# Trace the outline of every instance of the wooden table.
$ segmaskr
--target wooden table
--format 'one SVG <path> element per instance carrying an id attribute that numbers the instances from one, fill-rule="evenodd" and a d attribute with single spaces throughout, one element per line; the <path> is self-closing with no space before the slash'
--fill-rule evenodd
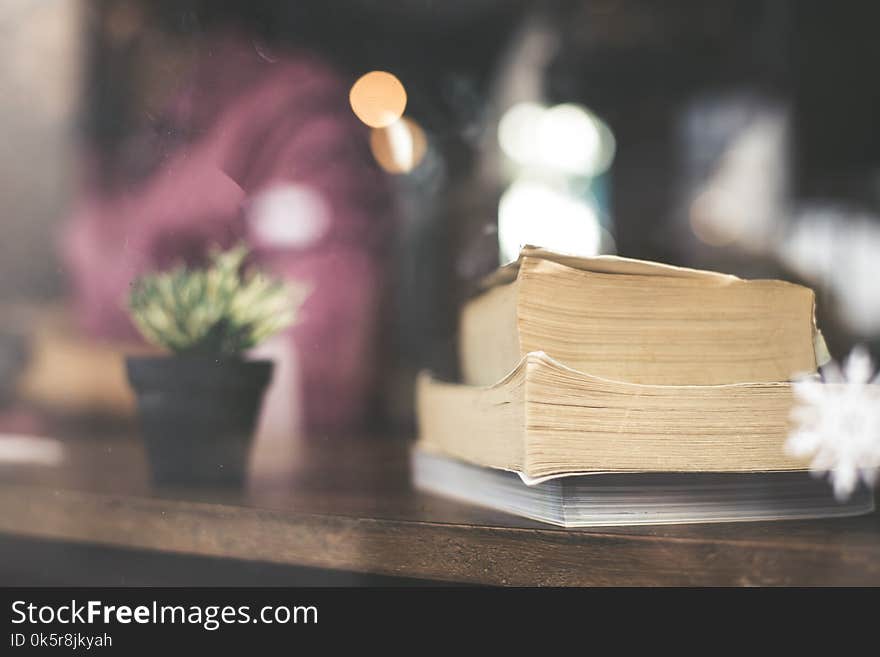
<path id="1" fill-rule="evenodd" d="M 0 465 L 0 532 L 12 537 L 56 540 L 161 553 L 310 567 L 452 582 L 521 585 L 880 585 L 880 515 L 837 520 L 565 530 L 440 499 L 414 491 L 409 483 L 407 443 L 400 441 L 323 439 L 299 445 L 288 466 L 255 474 L 247 492 L 155 489 L 149 484 L 143 450 L 134 436 L 65 439 L 63 461 L 60 466 Z"/>

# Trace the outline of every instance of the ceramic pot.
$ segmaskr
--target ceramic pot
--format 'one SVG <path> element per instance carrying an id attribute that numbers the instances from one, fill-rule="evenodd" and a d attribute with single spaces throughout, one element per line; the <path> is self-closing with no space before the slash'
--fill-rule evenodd
<path id="1" fill-rule="evenodd" d="M 135 392 L 143 437 L 154 483 L 163 485 L 240 487 L 244 481 L 249 450 L 260 413 L 264 393 L 271 380 L 274 364 L 267 360 L 248 361 L 239 358 L 170 356 L 166 357 L 129 357 L 126 361 L 128 378 Z"/>

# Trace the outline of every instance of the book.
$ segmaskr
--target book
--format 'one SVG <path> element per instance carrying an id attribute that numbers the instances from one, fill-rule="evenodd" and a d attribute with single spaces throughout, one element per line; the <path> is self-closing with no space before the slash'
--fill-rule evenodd
<path id="1" fill-rule="evenodd" d="M 837 503 L 828 484 L 809 477 L 807 460 L 786 452 L 795 401 L 792 378 L 812 374 L 830 358 L 815 323 L 814 293 L 806 287 L 775 280 L 744 280 L 730 275 L 610 256 L 581 258 L 525 246 L 518 260 L 486 279 L 483 292 L 464 306 L 460 322 L 460 354 L 463 383 L 444 382 L 422 372 L 417 380 L 415 401 L 420 433 L 413 455 L 414 482 L 422 489 L 562 526 L 578 526 L 756 520 L 856 515 L 873 509 L 873 496 L 864 488 L 846 503 Z"/>
<path id="2" fill-rule="evenodd" d="M 494 385 L 484 387 L 438 381 L 425 372 L 417 379 L 416 398 L 420 445 L 423 449 L 483 466 L 519 472 L 533 480 L 555 475 L 585 472 L 742 472 L 803 470 L 806 464 L 784 452 L 793 400 L 791 383 L 781 382 L 704 385 L 650 385 L 615 381 L 574 370 L 540 351 L 527 354 L 509 374 Z"/>
<path id="3" fill-rule="evenodd" d="M 612 256 L 585 258 L 564 255 L 529 246 L 523 248 L 518 261 L 500 269 L 486 281 L 483 292 L 464 306 L 460 321 L 460 357 L 463 382 L 475 385 L 490 385 L 507 375 L 528 352 L 541 351 L 575 369 L 605 378 L 636 383 L 666 385 L 711 385 L 744 382 L 786 381 L 798 374 L 813 372 L 829 357 L 814 320 L 814 293 L 806 287 L 777 280 L 744 280 L 734 276 Z"/>
<path id="4" fill-rule="evenodd" d="M 516 473 L 479 467 L 417 449 L 412 453 L 413 484 L 421 490 L 563 527 L 575 527 L 772 520 L 851 516 L 871 512 L 874 508 L 873 494 L 865 487 L 860 487 L 845 503 L 835 500 L 828 484 L 803 472 L 761 473 L 596 474 L 555 478 L 528 487 Z"/>

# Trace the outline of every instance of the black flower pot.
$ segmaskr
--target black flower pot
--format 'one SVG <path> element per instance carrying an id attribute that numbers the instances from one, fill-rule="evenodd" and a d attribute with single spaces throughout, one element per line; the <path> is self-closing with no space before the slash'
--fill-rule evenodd
<path id="1" fill-rule="evenodd" d="M 272 361 L 248 361 L 236 358 L 177 357 L 131 357 L 126 360 L 128 378 L 136 394 L 141 427 L 154 482 L 161 485 L 197 485 L 239 487 L 243 484 L 250 445 L 259 415 L 264 392 L 272 377 L 273 365 Z"/>

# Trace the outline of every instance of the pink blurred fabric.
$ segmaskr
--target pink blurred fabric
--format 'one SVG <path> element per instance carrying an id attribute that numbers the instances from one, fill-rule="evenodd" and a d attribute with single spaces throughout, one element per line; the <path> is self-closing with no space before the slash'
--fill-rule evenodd
<path id="1" fill-rule="evenodd" d="M 301 322 L 289 333 L 296 346 L 302 388 L 300 401 L 307 427 L 314 431 L 338 431 L 354 429 L 363 419 L 375 365 L 374 355 L 383 280 L 383 250 L 394 211 L 389 183 L 370 155 L 367 129 L 353 116 L 348 103 L 348 83 L 311 54 L 291 53 L 267 58 L 251 41 L 232 35 L 218 36 L 198 60 L 191 78 L 173 98 L 158 139 L 131 140 L 131 144 L 156 144 L 152 172 L 145 176 L 95 176 L 96 167 L 86 163 L 82 193 L 60 245 L 67 265 L 76 315 L 91 335 L 108 338 L 133 338 L 137 335 L 124 310 L 124 300 L 132 279 L 143 272 L 182 261 L 198 262 L 211 245 L 229 246 L 242 239 L 251 245 L 256 263 L 281 276 L 310 283 L 313 291 L 303 309 Z M 284 221 L 299 222 L 292 238 L 261 226 L 253 211 L 267 192 L 279 189 L 304 190 L 311 203 L 280 205 Z"/>

